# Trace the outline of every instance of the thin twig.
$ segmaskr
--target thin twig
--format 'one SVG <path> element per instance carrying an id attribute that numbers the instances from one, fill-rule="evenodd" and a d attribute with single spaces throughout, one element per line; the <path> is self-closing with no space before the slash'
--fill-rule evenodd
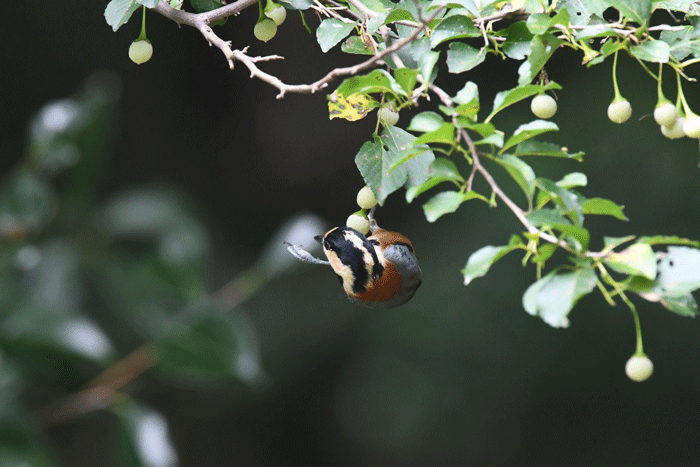
<path id="1" fill-rule="evenodd" d="M 246 49 L 240 50 L 232 50 L 230 41 L 224 41 L 212 30 L 208 23 L 211 18 L 205 14 L 193 14 L 172 8 L 165 2 L 159 2 L 153 10 L 178 23 L 196 28 L 210 43 L 218 48 L 224 53 L 230 68 L 234 68 L 234 60 L 240 61 L 249 69 L 251 76 L 259 79 L 279 89 L 278 99 L 283 97 L 287 93 L 313 93 L 326 87 L 330 82 L 339 77 L 355 75 L 376 65 L 380 60 L 416 39 L 426 25 L 435 18 L 444 7 L 437 7 L 432 14 L 421 23 L 421 28 L 417 28 L 409 37 L 398 41 L 364 62 L 350 67 L 336 68 L 317 81 L 309 84 L 292 85 L 284 83 L 278 78 L 259 69 L 255 63 L 262 61 L 281 59 L 282 57 L 275 55 L 264 57 L 249 57 L 246 53 Z M 241 0 L 225 7 L 230 12 L 228 16 L 240 11 L 243 7 L 237 10 L 231 7 L 249 2 L 248 6 L 255 3 L 250 0 Z M 220 20 L 220 15 L 215 17 Z"/>

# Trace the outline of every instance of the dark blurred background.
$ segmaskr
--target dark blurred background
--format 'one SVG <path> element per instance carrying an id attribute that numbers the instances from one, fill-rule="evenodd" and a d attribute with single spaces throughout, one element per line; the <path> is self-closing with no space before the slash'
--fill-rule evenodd
<path id="1" fill-rule="evenodd" d="M 389 311 L 372 311 L 349 304 L 331 271 L 301 264 L 272 280 L 245 301 L 243 313 L 256 332 L 267 380 L 256 387 L 241 382 L 207 388 L 175 384 L 148 372 L 130 386 L 130 394 L 165 416 L 180 466 L 356 466 L 506 466 L 528 464 L 547 466 L 692 466 L 700 460 L 700 357 L 698 320 L 682 318 L 637 297 L 646 351 L 656 366 L 649 381 L 635 384 L 625 376 L 624 365 L 635 347 L 633 318 L 623 304 L 611 309 L 597 292 L 585 297 L 571 312 L 569 329 L 554 329 L 524 312 L 520 297 L 535 277 L 534 267 L 521 268 L 519 255 L 508 255 L 484 276 L 464 288 L 460 272 L 470 254 L 486 244 L 502 245 L 522 228 L 503 206 L 493 210 L 475 201 L 430 225 L 422 215 L 421 198 L 409 206 L 397 192 L 378 213 L 380 224 L 408 235 L 416 247 L 424 272 L 423 287 L 408 305 Z M 99 204 L 127 190 L 156 186 L 183 196 L 212 237 L 205 283 L 211 293 L 259 260 L 269 240 L 286 220 L 303 213 L 316 213 L 328 226 L 342 224 L 355 207 L 355 193 L 364 184 L 352 159 L 374 129 L 374 117 L 353 123 L 328 119 L 325 94 L 276 96 L 276 89 L 251 78 L 242 64 L 230 71 L 219 49 L 209 47 L 198 32 L 151 13 L 147 17 L 148 36 L 154 47 L 153 59 L 139 67 L 128 60 L 127 49 L 140 31 L 136 17 L 114 34 L 103 18 L 105 2 L 79 0 L 66 2 L 18 2 L 0 7 L 5 20 L 0 32 L 0 106 L 4 114 L 0 144 L 0 175 L 7 176 L 27 151 L 29 120 L 48 102 L 76 94 L 90 78 L 105 81 L 119 97 L 94 193 Z M 624 206 L 629 221 L 587 217 L 593 248 L 602 248 L 602 236 L 671 234 L 698 239 L 700 212 L 700 178 L 698 141 L 664 139 L 650 115 L 656 102 L 655 84 L 631 58 L 620 57 L 619 83 L 633 107 L 633 118 L 623 126 L 609 123 L 605 111 L 613 95 L 609 63 L 586 70 L 578 57 L 561 50 L 547 68 L 549 77 L 565 87 L 557 93 L 560 108 L 554 120 L 562 130 L 549 140 L 587 153 L 583 163 L 560 160 L 529 160 L 538 175 L 556 180 L 567 172 L 582 171 L 589 176 L 584 195 L 606 197 Z M 251 36 L 258 10 L 252 7 L 217 30 L 238 49 L 251 44 L 250 55 L 279 54 L 286 59 L 261 65 L 287 83 L 313 82 L 335 67 L 359 60 L 334 50 L 324 55 L 293 10 L 273 41 L 263 45 Z M 111 416 L 98 411 L 47 427 L 37 437 L 58 466 L 123 466 L 112 446 Z M 495 92 L 516 86 L 518 64 L 490 57 L 486 65 L 464 75 L 443 77 L 439 84 L 453 93 L 468 80 L 478 83 L 483 111 L 490 111 Z M 23 401 L 32 408 L 67 395 L 94 374 L 62 387 L 31 390 Z M 519 104 L 495 123 L 507 132 L 532 119 L 527 104 Z M 139 342 L 117 326 L 105 328 L 121 355 L 132 351 Z M 684 87 L 691 106 L 700 110 L 697 82 Z M 97 322 L 108 322 L 103 308 L 86 308 Z M 400 127 L 409 124 L 411 111 L 401 113 Z M 46 379 L 25 375 L 33 385 L 46 384 Z M 697 64 L 687 71 L 697 77 Z M 306 21 L 319 23 L 312 13 Z"/>

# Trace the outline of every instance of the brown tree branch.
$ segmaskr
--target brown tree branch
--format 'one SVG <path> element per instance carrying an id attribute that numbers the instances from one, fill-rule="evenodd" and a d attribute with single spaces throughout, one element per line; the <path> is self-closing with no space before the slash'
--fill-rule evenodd
<path id="1" fill-rule="evenodd" d="M 429 17 L 422 21 L 419 27 L 407 38 L 400 40 L 363 62 L 354 66 L 337 68 L 329 72 L 322 78 L 310 84 L 293 85 L 282 82 L 279 78 L 263 71 L 256 64 L 257 62 L 280 59 L 284 58 L 274 55 L 263 57 L 251 57 L 246 54 L 247 48 L 240 50 L 232 50 L 230 41 L 224 41 L 208 25 L 212 21 L 230 16 L 257 2 L 253 0 L 240 0 L 232 4 L 210 12 L 197 14 L 190 13 L 175 9 L 165 2 L 161 1 L 152 10 L 180 24 L 187 25 L 198 29 L 208 42 L 221 50 L 224 54 L 232 70 L 236 60 L 244 64 L 250 72 L 252 77 L 259 79 L 279 89 L 278 99 L 283 97 L 287 93 L 313 93 L 324 88 L 333 80 L 342 76 L 351 76 L 378 65 L 380 60 L 416 39 L 425 26 L 436 17 L 443 7 L 436 8 Z M 226 10 L 225 13 L 218 10 Z"/>

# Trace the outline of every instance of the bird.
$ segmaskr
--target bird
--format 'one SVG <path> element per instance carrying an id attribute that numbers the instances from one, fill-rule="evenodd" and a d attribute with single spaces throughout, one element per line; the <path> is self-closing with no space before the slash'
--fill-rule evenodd
<path id="1" fill-rule="evenodd" d="M 343 226 L 333 228 L 324 235 L 313 237 L 321 244 L 327 260 L 318 259 L 299 246 L 284 242 L 289 252 L 298 259 L 306 263 L 330 266 L 338 277 L 345 292 L 351 301 L 370 308 L 393 308 L 404 304 L 411 300 L 422 282 L 422 272 L 412 244 L 403 234 L 382 229 L 376 224 L 373 207 L 368 214 L 370 225 L 369 238 L 354 228 Z"/>

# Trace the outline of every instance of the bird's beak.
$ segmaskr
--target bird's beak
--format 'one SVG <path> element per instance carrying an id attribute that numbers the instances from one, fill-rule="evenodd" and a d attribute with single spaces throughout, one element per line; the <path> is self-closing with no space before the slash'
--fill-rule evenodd
<path id="1" fill-rule="evenodd" d="M 323 236 L 322 235 L 318 235 L 313 238 L 320 244 L 322 244 L 323 240 Z"/>

